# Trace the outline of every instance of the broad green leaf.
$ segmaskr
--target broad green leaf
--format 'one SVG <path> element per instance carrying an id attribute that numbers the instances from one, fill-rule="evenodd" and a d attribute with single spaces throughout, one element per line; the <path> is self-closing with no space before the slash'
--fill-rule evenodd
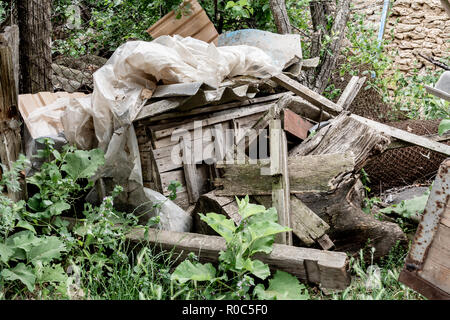
<path id="1" fill-rule="evenodd" d="M 277 223 L 270 221 L 259 221 L 255 223 L 248 226 L 248 229 L 252 237 L 253 242 L 254 241 L 258 239 L 273 235 L 284 232 L 290 231 L 291 229 L 287 227 L 282 226 Z"/>
<path id="2" fill-rule="evenodd" d="M 63 212 L 70 209 L 71 207 L 69 204 L 63 201 L 59 201 L 51 205 L 48 210 L 50 211 L 51 215 L 52 216 L 56 216 L 62 214 L 62 212 Z"/>
<path id="3" fill-rule="evenodd" d="M 265 212 L 266 210 L 264 206 L 255 204 L 248 203 L 248 204 L 244 206 L 240 211 L 239 209 L 239 214 L 241 215 L 242 219 L 243 220 L 252 216 L 258 214 Z"/>
<path id="4" fill-rule="evenodd" d="M 22 260 L 26 259 L 26 254 L 30 251 L 32 247 L 40 242 L 40 238 L 36 237 L 32 231 L 26 230 L 14 234 L 6 239 L 6 243 L 10 248 L 14 250 L 14 254 L 9 258 L 15 260 Z"/>
<path id="5" fill-rule="evenodd" d="M 174 271 L 171 276 L 171 280 L 178 280 L 180 283 L 184 283 L 190 280 L 201 281 L 211 281 L 215 279 L 216 274 L 216 270 L 211 263 L 203 264 L 196 262 L 192 263 L 192 262 L 188 260 L 184 260 Z"/>
<path id="6" fill-rule="evenodd" d="M 38 272 L 37 273 L 37 282 L 40 283 L 45 283 L 49 282 L 54 283 L 58 283 L 65 282 L 68 278 L 68 276 L 60 264 L 56 264 L 58 265 L 50 266 L 43 266 L 41 265 Z"/>
<path id="7" fill-rule="evenodd" d="M 225 10 L 226 10 L 235 6 L 236 6 L 236 3 L 233 1 L 228 1 L 226 5 Z"/>
<path id="8" fill-rule="evenodd" d="M 310 298 L 308 293 L 304 285 L 300 284 L 297 278 L 285 272 L 281 271 L 277 271 L 272 279 L 269 280 L 269 286 L 267 290 L 265 290 L 262 284 L 257 285 L 254 290 L 254 294 L 260 299 L 265 300 L 306 300 Z"/>
<path id="9" fill-rule="evenodd" d="M 8 263 L 9 259 L 13 256 L 14 252 L 14 250 L 12 249 L 7 245 L 3 243 L 0 243 L 0 261 L 6 264 Z"/>
<path id="10" fill-rule="evenodd" d="M 405 200 L 398 204 L 387 207 L 380 210 L 380 212 L 386 214 L 395 213 L 401 216 L 409 219 L 420 220 L 420 217 L 424 210 L 430 194 L 430 190 L 427 190 L 422 196 L 418 196 L 411 199 Z"/>
<path id="11" fill-rule="evenodd" d="M 41 197 L 40 193 L 36 193 L 33 197 L 29 198 L 27 203 L 30 208 L 35 211 L 40 211 L 41 209 Z M 30 182 L 29 180 L 26 182 Z"/>
<path id="12" fill-rule="evenodd" d="M 36 279 L 36 277 L 31 267 L 27 266 L 23 263 L 19 263 L 17 266 L 11 269 L 4 269 L 0 274 L 5 280 L 14 281 L 14 280 L 18 280 L 25 284 L 30 292 L 34 292 L 34 286 Z"/>
<path id="13" fill-rule="evenodd" d="M 39 261 L 43 263 L 47 263 L 53 260 L 53 259 L 57 259 L 61 257 L 61 252 L 66 251 L 64 244 L 59 238 L 52 236 L 51 237 L 47 237 L 41 240 L 39 244 L 33 247 L 28 254 L 28 261 L 35 264 Z"/>
<path id="14" fill-rule="evenodd" d="M 225 239 L 227 243 L 231 242 L 233 237 L 233 233 L 236 231 L 236 227 L 232 219 L 228 219 L 223 215 L 212 213 L 207 213 L 206 216 L 200 213 L 201 220 L 205 222 L 215 231 Z"/>
<path id="15" fill-rule="evenodd" d="M 275 235 L 272 235 L 255 240 L 250 247 L 250 251 L 249 256 L 251 256 L 257 253 L 261 252 L 266 254 L 270 254 L 272 252 L 273 248 L 273 244 L 275 239 Z"/>
<path id="16" fill-rule="evenodd" d="M 95 174 L 99 167 L 104 164 L 104 154 L 102 150 L 98 149 L 94 149 L 89 151 L 77 150 L 72 153 L 68 153 L 66 156 L 66 163 L 60 169 L 66 173 L 75 180 L 82 178 L 91 178 Z"/>
<path id="17" fill-rule="evenodd" d="M 251 260 L 249 257 L 245 262 L 244 268 L 248 271 L 250 272 L 257 277 L 263 280 L 267 278 L 270 274 L 270 270 L 268 265 L 263 263 L 259 260 Z"/>
<path id="18" fill-rule="evenodd" d="M 22 228 L 30 231 L 34 233 L 35 234 L 37 234 L 35 228 L 28 222 L 24 220 L 20 220 L 16 225 L 17 228 Z"/>
<path id="19" fill-rule="evenodd" d="M 442 120 L 439 125 L 438 132 L 439 135 L 442 135 L 449 130 L 450 130 L 450 119 L 448 118 Z"/>
<path id="20" fill-rule="evenodd" d="M 273 207 L 271 207 L 264 212 L 253 216 L 250 218 L 249 219 L 249 223 L 252 224 L 259 222 L 266 221 L 270 221 L 276 223 L 277 223 L 278 219 L 278 215 L 276 209 Z"/>

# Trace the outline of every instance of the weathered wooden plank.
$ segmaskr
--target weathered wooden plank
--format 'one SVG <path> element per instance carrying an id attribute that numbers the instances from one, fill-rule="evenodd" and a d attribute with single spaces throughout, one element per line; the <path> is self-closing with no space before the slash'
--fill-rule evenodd
<path id="1" fill-rule="evenodd" d="M 366 79 L 366 77 L 364 77 L 360 78 L 356 76 L 353 76 L 347 85 L 344 91 L 337 102 L 337 105 L 341 106 L 343 110 L 347 110 L 360 90 Z"/>
<path id="2" fill-rule="evenodd" d="M 254 114 L 263 112 L 269 109 L 273 104 L 263 104 L 261 105 L 254 105 L 246 107 L 236 109 L 232 110 L 227 110 L 215 113 L 204 119 L 197 119 L 202 122 L 202 126 L 208 126 L 233 119 L 239 118 Z M 193 130 L 195 125 L 194 121 L 181 125 L 153 132 L 156 140 L 169 136 L 176 130 Z"/>
<path id="3" fill-rule="evenodd" d="M 193 148 L 190 146 L 191 142 L 187 143 L 184 141 L 182 142 L 183 158 L 183 167 L 185 179 L 190 203 L 194 204 L 198 199 L 200 194 L 198 176 L 196 165 L 194 158 Z"/>
<path id="4" fill-rule="evenodd" d="M 414 240 L 405 262 L 405 267 L 400 278 L 403 283 L 415 289 L 429 298 L 438 297 L 450 299 L 450 227 L 447 225 L 450 214 L 450 199 L 448 196 L 448 192 L 450 184 L 450 159 L 446 159 L 441 165 L 435 180 L 420 223 L 416 232 Z M 417 285 L 424 282 L 426 285 L 422 287 Z"/>
<path id="5" fill-rule="evenodd" d="M 429 248 L 422 270 L 418 271 L 418 275 L 427 281 L 432 283 L 437 287 L 450 294 L 450 227 L 440 224 L 434 237 L 432 244 Z"/>
<path id="6" fill-rule="evenodd" d="M 280 85 L 313 104 L 323 109 L 331 114 L 336 115 L 342 111 L 342 107 L 336 104 L 324 97 L 305 86 L 287 76 L 283 74 L 280 74 L 273 77 L 271 79 Z"/>
<path id="7" fill-rule="evenodd" d="M 384 134 L 409 143 L 419 146 L 450 156 L 450 146 L 437 142 L 431 140 L 425 137 L 416 135 L 403 130 L 380 123 L 354 114 L 352 114 L 351 117 L 356 120 L 366 125 L 371 128 L 383 133 Z"/>
<path id="8" fill-rule="evenodd" d="M 281 225 L 288 227 L 290 227 L 290 200 L 289 177 L 287 159 L 287 141 L 285 133 L 281 126 L 281 119 L 272 119 L 269 124 L 270 144 L 270 175 L 275 176 L 272 185 L 272 202 L 278 213 L 278 220 Z M 289 232 L 277 234 L 275 240 L 278 243 L 292 245 L 292 234 L 290 230 Z"/>
<path id="9" fill-rule="evenodd" d="M 254 257 L 268 264 L 271 268 L 284 271 L 290 273 L 303 280 L 309 281 L 313 280 L 324 288 L 337 289 L 344 289 L 350 284 L 350 278 L 347 270 L 348 259 L 346 253 L 342 252 L 334 252 L 283 245 L 275 244 L 273 250 L 269 255 L 263 254 L 259 254 Z M 189 233 L 183 233 L 152 229 L 149 229 L 147 237 L 144 236 L 145 232 L 144 229 L 135 229 L 127 235 L 127 239 L 133 242 L 147 242 L 151 245 L 164 250 L 172 250 L 176 253 L 181 255 L 181 259 L 185 258 L 191 252 L 195 253 L 201 262 L 217 262 L 219 254 L 219 252 L 226 249 L 226 244 L 224 239 L 220 237 Z M 317 276 L 311 279 L 308 278 L 308 270 L 305 266 L 305 261 L 313 261 L 317 262 L 319 273 Z"/>
<path id="10" fill-rule="evenodd" d="M 268 102 L 276 101 L 281 97 L 290 93 L 281 93 L 277 94 L 271 95 L 268 96 L 248 99 L 248 100 L 229 103 L 218 105 L 204 106 L 197 108 L 192 109 L 188 111 L 177 111 L 169 112 L 154 116 L 148 119 L 148 123 L 158 122 L 162 120 L 173 119 L 180 118 L 180 119 L 201 114 L 207 114 L 219 111 L 232 109 L 238 107 L 242 107 L 250 105 Z M 146 124 L 147 120 L 140 120 L 139 123 L 144 122 Z M 149 106 L 148 109 L 152 109 Z"/>
<path id="11" fill-rule="evenodd" d="M 293 195 L 290 196 L 290 214 L 291 228 L 293 229 L 293 233 L 301 240 L 304 245 L 308 246 L 312 245 L 317 241 L 324 250 L 328 250 L 334 246 L 333 242 L 329 238 L 326 233 L 330 229 L 329 225 L 311 210 L 299 199 Z M 272 207 L 271 197 L 267 196 L 254 196 L 256 201 L 267 208 Z"/>
<path id="12" fill-rule="evenodd" d="M 21 150 L 21 144 L 20 125 L 18 113 L 18 92 L 16 86 L 16 80 L 14 74 L 14 69 L 11 49 L 7 46 L 0 45 L 0 161 L 6 168 L 10 169 L 14 161 L 16 161 Z M 8 195 L 12 200 L 17 201 L 24 198 L 26 185 L 23 181 L 21 184 L 21 191 L 15 192 L 8 188 Z"/>
<path id="13" fill-rule="evenodd" d="M 290 201 L 291 199 L 291 223 L 294 234 L 300 237 L 297 233 L 298 226 L 301 226 L 300 230 L 307 230 L 309 237 L 315 240 L 320 239 L 331 227 L 323 220 L 319 217 L 310 209 L 299 199 L 292 195 Z"/>
<path id="14" fill-rule="evenodd" d="M 393 140 L 387 148 L 386 150 L 406 147 L 413 146 L 413 144 L 401 140 L 395 139 L 393 137 L 392 141 Z M 440 142 L 446 141 L 450 140 L 450 133 L 448 132 L 441 135 L 437 134 L 425 135 L 424 137 L 433 141 Z"/>
<path id="15" fill-rule="evenodd" d="M 288 165 L 290 188 L 290 193 L 317 192 L 326 192 L 333 191 L 337 186 L 337 182 L 338 178 L 354 171 L 355 159 L 351 153 L 346 154 L 327 154 L 290 158 L 288 160 Z M 216 190 L 216 194 L 225 196 L 244 195 L 270 195 L 273 177 L 266 175 L 261 175 L 261 169 L 269 164 L 269 161 L 259 161 L 259 164 L 217 164 L 217 168 L 224 168 L 224 176 L 215 180 L 215 186 L 223 186 L 223 189 Z"/>

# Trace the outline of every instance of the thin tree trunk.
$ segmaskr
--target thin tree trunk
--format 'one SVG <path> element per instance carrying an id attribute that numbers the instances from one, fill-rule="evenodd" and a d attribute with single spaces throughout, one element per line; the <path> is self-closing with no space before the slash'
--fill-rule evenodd
<path id="1" fill-rule="evenodd" d="M 286 0 L 271 0 L 269 1 L 272 13 L 274 18 L 278 33 L 282 34 L 286 34 L 291 33 L 292 29 L 291 26 L 287 12 L 285 1 Z"/>
<path id="2" fill-rule="evenodd" d="M 20 57 L 21 73 L 22 75 L 20 93 L 36 93 L 42 91 L 53 91 L 52 81 L 52 73 L 51 32 L 52 28 L 51 19 L 51 10 L 52 0 L 19 0 L 18 12 L 20 35 Z"/>
<path id="3" fill-rule="evenodd" d="M 320 2 L 311 2 L 310 5 L 311 16 L 314 33 L 311 50 L 311 56 L 319 56 L 322 47 L 321 43 L 324 34 L 328 35 L 333 40 L 328 44 L 323 57 L 321 57 L 321 64 L 314 70 L 309 71 L 307 75 L 308 82 L 311 89 L 321 94 L 325 89 L 332 72 L 334 69 L 340 52 L 342 41 L 345 35 L 346 24 L 348 20 L 350 12 L 350 0 L 342 0 L 339 4 L 335 11 L 334 21 L 330 31 L 328 31 L 327 24 L 327 16 L 333 13 L 328 3 Z"/>

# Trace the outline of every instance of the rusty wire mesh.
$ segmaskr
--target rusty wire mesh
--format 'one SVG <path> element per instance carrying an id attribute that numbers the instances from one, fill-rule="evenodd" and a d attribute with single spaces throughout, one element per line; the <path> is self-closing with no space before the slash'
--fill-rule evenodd
<path id="1" fill-rule="evenodd" d="M 378 193 L 390 188 L 429 182 L 433 180 L 441 163 L 446 159 L 445 155 L 417 146 L 408 147 L 388 150 L 370 160 L 364 167 L 370 179 L 370 185 L 373 192 Z M 438 131 L 438 127 L 440 120 L 409 120 L 397 122 L 389 123 L 389 125 L 420 135 L 436 134 Z"/>

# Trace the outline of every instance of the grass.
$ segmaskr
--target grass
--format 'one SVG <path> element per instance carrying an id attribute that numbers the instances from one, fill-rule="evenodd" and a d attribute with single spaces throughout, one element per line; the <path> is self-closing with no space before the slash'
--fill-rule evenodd
<path id="1" fill-rule="evenodd" d="M 373 255 L 374 251 L 371 251 L 371 259 L 370 263 L 366 263 L 364 259 L 364 250 L 360 251 L 359 257 L 355 258 L 351 257 L 349 265 L 352 277 L 351 285 L 345 290 L 338 292 L 331 292 L 325 295 L 323 291 L 317 290 L 313 298 L 319 300 L 323 299 L 342 300 L 422 300 L 426 298 L 398 281 L 399 275 L 404 265 L 404 260 L 407 254 L 407 250 L 398 244 L 397 246 L 393 247 L 389 254 L 378 262 L 378 264 L 373 262 Z"/>
<path id="2" fill-rule="evenodd" d="M 137 254 L 129 256 L 131 263 L 120 263 L 118 260 L 108 272 L 94 272 L 84 273 L 80 271 L 80 282 L 72 287 L 72 299 L 115 300 L 172 300 L 176 299 L 189 300 L 203 300 L 205 296 L 205 291 L 212 288 L 196 286 L 179 286 L 170 279 L 171 270 L 175 267 L 177 260 L 173 252 L 162 251 L 157 253 L 148 247 L 142 247 Z M 351 257 L 349 266 L 352 277 L 351 285 L 343 291 L 334 291 L 322 290 L 317 287 L 308 287 L 312 300 L 424 300 L 424 297 L 398 281 L 398 277 L 403 266 L 407 250 L 399 245 L 391 250 L 390 254 L 376 263 L 373 260 L 373 252 L 371 250 L 372 258 L 369 263 L 364 261 L 364 252 L 371 249 L 361 250 L 358 258 Z M 58 295 L 50 296 L 40 298 L 59 299 Z M 79 269 L 83 269 L 82 265 Z"/>

